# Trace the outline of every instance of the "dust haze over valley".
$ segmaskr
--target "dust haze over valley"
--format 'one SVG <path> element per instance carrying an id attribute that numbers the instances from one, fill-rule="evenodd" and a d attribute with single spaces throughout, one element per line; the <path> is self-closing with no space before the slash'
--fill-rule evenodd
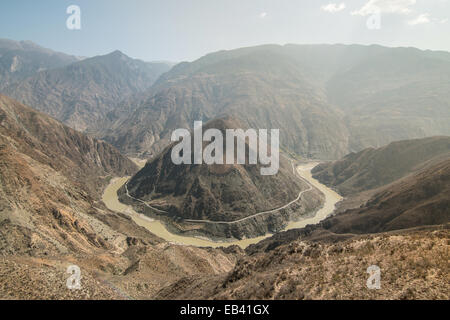
<path id="1" fill-rule="evenodd" d="M 385 31 L 395 27 L 408 40 L 407 28 L 448 28 L 436 9 L 416 20 L 424 5 L 420 1 L 398 2 L 398 6 L 388 6 L 378 0 L 318 5 L 304 4 L 304 10 L 349 23 L 378 17 L 369 4 L 377 4 L 383 23 L 379 29 L 355 31 L 355 41 L 342 45 L 328 39 L 328 34 L 317 28 L 317 40 L 274 45 L 260 39 L 248 25 L 256 22 L 270 40 L 275 33 L 282 39 L 282 25 L 275 27 L 274 21 L 282 16 L 291 22 L 287 0 L 285 9 L 264 10 L 244 23 L 241 12 L 235 15 L 242 28 L 241 38 L 231 26 L 219 50 L 205 50 L 217 44 L 204 29 L 195 39 L 211 40 L 206 48 L 194 41 L 184 47 L 186 56 L 205 51 L 190 61 L 173 62 L 175 49 L 167 49 L 165 58 L 135 59 L 124 52 L 143 57 L 161 54 L 161 39 L 149 30 L 155 43 L 152 49 L 134 44 L 133 20 L 123 21 L 124 28 L 113 43 L 107 36 L 93 43 L 89 33 L 101 27 L 89 17 L 92 4 L 82 8 L 81 27 L 63 25 L 64 35 L 77 41 L 80 50 L 61 50 L 67 43 L 58 31 L 62 43 L 51 50 L 10 31 L 7 18 L 0 23 L 0 299 L 89 299 L 213 300 L 408 299 L 449 300 L 450 144 L 450 51 L 422 49 L 437 49 L 425 32 L 417 32 L 415 47 L 398 44 Z M 185 129 L 193 135 L 196 120 L 224 135 L 227 130 L 279 129 L 279 150 L 257 138 L 256 149 L 267 149 L 271 156 L 279 151 L 278 171 L 272 175 L 260 174 L 267 163 L 251 163 L 251 136 L 232 138 L 233 147 L 241 142 L 245 153 L 243 160 L 225 164 L 189 163 L 176 164 L 173 160 L 174 130 Z M 195 12 L 207 11 L 219 21 L 196 21 L 213 30 L 221 22 L 212 3 L 186 9 L 185 29 L 178 31 L 180 36 L 195 29 Z M 375 266 L 381 272 L 381 287 L 370 287 L 368 269 Z M 68 266 L 78 268 L 82 276 L 78 288 L 69 283 Z M 226 158 L 228 140 L 213 152 Z M 203 149 L 218 138 L 200 141 Z M 172 43 L 172 29 L 168 28 L 166 43 Z M 13 15 L 20 7 L 4 5 Z M 154 18 L 163 26 L 167 17 Z M 240 158 L 234 149 L 230 159 Z M 123 8 L 124 18 L 131 12 Z M 273 27 L 269 33 L 263 23 Z"/>

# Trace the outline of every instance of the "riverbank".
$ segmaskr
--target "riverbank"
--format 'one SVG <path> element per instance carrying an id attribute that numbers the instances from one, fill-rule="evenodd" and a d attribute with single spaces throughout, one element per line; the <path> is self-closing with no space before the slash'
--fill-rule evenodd
<path id="1" fill-rule="evenodd" d="M 130 177 L 114 178 L 105 190 L 102 200 L 110 210 L 121 212 L 129 215 L 136 224 L 145 228 L 157 236 L 171 243 L 201 247 L 225 247 L 237 245 L 243 248 L 256 243 L 272 235 L 269 233 L 263 236 L 247 239 L 238 240 L 227 242 L 218 242 L 203 237 L 185 236 L 175 234 L 168 231 L 166 227 L 161 221 L 154 219 L 148 217 L 135 211 L 132 206 L 121 203 L 118 198 L 117 192 L 127 181 Z M 313 178 L 311 174 L 311 169 L 317 164 L 309 163 L 308 164 L 297 166 L 296 170 L 300 177 L 312 186 L 320 190 L 325 196 L 325 201 L 322 207 L 313 217 L 309 217 L 296 222 L 289 223 L 285 230 L 296 228 L 301 228 L 309 224 L 315 224 L 326 218 L 330 214 L 334 211 L 336 203 L 343 199 L 335 192 Z"/>
<path id="2" fill-rule="evenodd" d="M 316 224 L 320 222 L 326 218 L 335 210 L 337 203 L 343 200 L 343 197 L 333 190 L 324 185 L 317 180 L 312 177 L 311 170 L 319 163 L 309 163 L 305 165 L 297 166 L 297 173 L 305 180 L 311 185 L 316 188 L 323 193 L 325 197 L 325 201 L 322 207 L 317 212 L 314 216 L 309 218 L 303 219 L 299 221 L 294 222 L 290 222 L 286 228 L 286 230 L 301 228 L 303 228 L 307 225 L 312 224 Z"/>

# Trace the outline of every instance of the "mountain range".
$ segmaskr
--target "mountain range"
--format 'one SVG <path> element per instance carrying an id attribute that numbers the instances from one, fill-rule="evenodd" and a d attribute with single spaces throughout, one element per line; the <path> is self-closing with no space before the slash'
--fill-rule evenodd
<path id="1" fill-rule="evenodd" d="M 4 74 L 6 81 L 1 81 L 0 91 L 9 96 L 27 105 L 31 105 L 36 109 L 50 115 L 77 130 L 86 131 L 97 127 L 99 121 L 106 119 L 117 103 L 129 96 L 147 90 L 159 76 L 170 68 L 170 64 L 162 62 L 152 63 L 130 58 L 119 51 L 115 51 L 109 54 L 80 60 L 73 57 L 55 53 L 26 42 L 27 46 L 22 43 L 13 43 L 0 60 L 5 69 Z M 30 53 L 34 59 L 26 59 L 26 54 L 36 47 L 40 55 L 36 56 L 35 50 Z"/>
<path id="2" fill-rule="evenodd" d="M 30 41 L 15 41 L 7 39 L 0 39 L 0 90 L 2 90 L 9 85 L 13 83 L 17 83 L 38 72 L 55 68 L 62 67 L 81 60 L 81 58 L 53 51 L 42 47 Z"/>
<path id="3" fill-rule="evenodd" d="M 352 45 L 267 45 L 212 53 L 190 63 L 149 63 L 131 58 L 118 51 L 102 56 L 84 58 L 58 53 L 27 41 L 0 40 L 0 237 L 0 299 L 424 299 L 448 299 L 448 255 L 450 208 L 450 53 L 415 49 Z M 276 176 L 260 176 L 260 165 L 237 164 L 221 165 L 190 164 L 176 165 L 170 160 L 174 144 L 169 140 L 174 129 L 191 127 L 196 119 L 222 131 L 233 128 L 280 129 L 280 170 Z M 290 221 L 318 213 L 326 197 L 317 187 L 299 178 L 294 166 L 313 160 L 322 160 L 311 172 L 318 181 L 345 196 L 330 216 L 316 224 L 281 232 Z M 235 245 L 214 248 L 192 246 L 161 238 L 151 232 L 156 220 L 171 233 L 196 239 L 242 239 L 275 233 L 243 249 Z M 383 270 L 381 290 L 366 290 L 367 267 L 376 264 Z M 82 269 L 82 290 L 67 290 L 67 266 L 76 264 Z M 112 193 L 119 209 L 108 207 L 102 197 L 105 188 L 123 180 L 125 184 Z M 148 160 L 141 168 L 129 156 Z M 295 200 L 292 208 L 279 207 Z"/>
<path id="4" fill-rule="evenodd" d="M 450 134 L 450 91 L 450 54 L 446 52 L 424 51 L 413 48 L 389 48 L 380 46 L 340 45 L 266 45 L 212 53 L 192 62 L 183 62 L 173 66 L 167 63 L 148 63 L 130 58 L 118 51 L 105 55 L 76 61 L 75 57 L 54 53 L 46 49 L 39 49 L 46 58 L 53 57 L 54 65 L 21 57 L 36 45 L 4 41 L 9 52 L 1 58 L 3 64 L 1 92 L 54 117 L 76 129 L 85 131 L 112 144 L 125 154 L 149 158 L 156 155 L 168 145 L 171 131 L 177 128 L 190 128 L 195 120 L 207 121 L 228 115 L 237 118 L 248 128 L 280 128 L 280 142 L 284 150 L 307 158 L 338 159 L 351 152 L 357 152 L 368 147 L 380 147 L 393 141 Z M 28 66 L 24 72 L 12 72 L 14 56 Z M 16 74 L 20 82 L 7 80 Z"/>
<path id="5" fill-rule="evenodd" d="M 350 152 L 356 152 L 368 147 L 380 147 L 392 141 L 450 134 L 450 91 L 450 53 L 423 51 L 412 48 L 388 48 L 379 46 L 309 45 L 261 46 L 211 53 L 195 61 L 180 63 L 161 76 L 151 88 L 134 100 L 134 110 L 100 129 L 98 135 L 111 143 L 127 154 L 153 156 L 166 147 L 172 130 L 176 128 L 190 128 L 194 120 L 207 121 L 221 116 L 230 115 L 240 119 L 248 128 L 280 128 L 280 144 L 285 150 L 307 158 L 338 159 Z"/>

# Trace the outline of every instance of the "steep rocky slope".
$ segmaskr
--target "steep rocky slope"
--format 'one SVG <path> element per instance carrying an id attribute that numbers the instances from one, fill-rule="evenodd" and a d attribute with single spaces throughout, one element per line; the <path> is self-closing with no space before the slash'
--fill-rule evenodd
<path id="1" fill-rule="evenodd" d="M 402 230 L 425 226 L 444 225 L 450 223 L 449 196 L 450 158 L 437 164 L 426 168 L 383 187 L 366 192 L 350 196 L 340 203 L 334 214 L 316 225 L 311 225 L 301 229 L 296 229 L 280 233 L 249 247 L 247 251 L 252 253 L 270 250 L 279 246 L 287 244 L 296 239 L 338 241 L 351 238 L 356 234 L 366 234 Z"/>
<path id="2" fill-rule="evenodd" d="M 47 116 L 31 109 L 5 96 L 0 95 L 0 139 L 1 195 L 2 251 L 12 252 L 67 252 L 73 249 L 88 250 L 87 248 L 109 246 L 86 223 L 87 218 L 81 219 L 79 215 L 85 215 L 95 211 L 92 206 L 110 176 L 131 174 L 137 170 L 136 166 L 110 145 L 85 136 Z"/>
<path id="3" fill-rule="evenodd" d="M 313 169 L 313 176 L 324 184 L 336 188 L 342 195 L 350 195 L 359 192 L 383 186 L 427 166 L 431 165 L 450 157 L 450 137 L 433 137 L 422 139 L 401 141 L 392 143 L 386 146 L 377 149 L 369 148 L 357 153 L 353 153 L 348 155 L 341 160 L 333 162 L 323 163 Z"/>
<path id="4" fill-rule="evenodd" d="M 248 163 L 248 143 L 246 143 L 246 164 L 206 165 L 184 164 L 178 165 L 174 164 L 171 158 L 173 145 L 155 158 L 148 162 L 145 167 L 132 178 L 127 184 L 130 195 L 149 202 L 158 208 L 168 211 L 173 215 L 185 219 L 204 219 L 216 221 L 231 221 L 240 219 L 260 211 L 270 210 L 281 206 L 295 199 L 300 191 L 308 187 L 294 176 L 292 164 L 281 156 L 280 169 L 276 175 L 270 176 L 261 175 L 261 164 L 252 165 Z M 240 128 L 238 120 L 228 118 L 213 121 L 205 125 L 204 131 L 211 128 L 220 130 L 225 138 L 225 130 L 230 129 Z M 225 140 L 222 151 L 223 157 L 227 157 Z M 208 145 L 204 141 L 204 146 Z"/>
<path id="5" fill-rule="evenodd" d="M 262 251 L 275 248 L 299 238 L 311 240 L 317 240 L 326 239 L 336 241 L 350 238 L 356 234 L 363 234 L 393 231 L 425 226 L 442 225 L 450 222 L 449 197 L 450 157 L 436 164 L 428 166 L 416 172 L 382 187 L 346 197 L 338 206 L 334 214 L 316 225 L 311 225 L 301 229 L 292 230 L 274 235 L 274 236 L 248 248 L 252 252 Z"/>
<path id="6" fill-rule="evenodd" d="M 200 227 L 195 228 L 195 232 L 205 232 L 208 236 L 221 237 L 255 237 L 279 230 L 289 221 L 297 219 L 301 215 L 312 212 L 320 206 L 320 193 L 310 189 L 309 185 L 297 177 L 292 163 L 281 155 L 278 173 L 274 175 L 261 175 L 262 164 L 249 164 L 248 141 L 245 142 L 246 155 L 245 164 L 237 164 L 234 155 L 234 164 L 215 165 L 174 164 L 171 157 L 174 144 L 164 150 L 161 154 L 149 161 L 143 169 L 130 179 L 125 188 L 121 189 L 121 200 L 130 202 L 127 189 L 130 196 L 164 212 L 152 212 L 167 217 L 166 221 L 177 221 L 177 225 L 184 225 L 185 221 L 189 223 L 198 221 Z M 220 130 L 225 138 L 227 129 L 243 128 L 239 119 L 227 117 L 211 121 L 204 126 L 204 131 L 212 128 Z M 227 155 L 226 144 L 230 142 L 224 140 L 222 153 L 225 160 Z M 295 198 L 299 200 L 287 208 L 286 204 L 293 202 Z M 275 212 L 267 212 L 282 207 L 286 208 Z M 300 191 L 305 191 L 301 199 L 298 199 Z M 143 206 L 132 200 L 142 210 Z M 242 219 L 252 216 L 256 216 L 245 220 Z M 204 147 L 209 144 L 204 142 Z"/>
<path id="7" fill-rule="evenodd" d="M 5 96 L 0 97 L 0 299 L 122 299 L 150 297 L 164 286 L 185 276 L 217 274 L 230 271 L 241 252 L 238 247 L 226 250 L 193 248 L 165 243 L 144 228 L 137 226 L 127 214 L 108 210 L 100 200 L 101 193 L 111 177 L 133 174 L 137 169 L 133 163 L 108 144 L 91 138 L 65 126 L 52 118 L 29 108 Z M 68 265 L 78 265 L 82 273 L 81 290 L 69 290 L 66 286 Z"/>
<path id="8" fill-rule="evenodd" d="M 395 182 L 387 186 L 374 190 L 372 196 L 358 208 L 349 209 L 335 215 L 323 224 L 324 228 L 335 233 L 370 233 L 410 228 L 415 226 L 444 224 L 450 221 L 450 157 L 448 159 Z"/>
<path id="9" fill-rule="evenodd" d="M 448 254 L 450 211 L 450 159 L 377 190 L 370 200 L 359 208 L 340 211 L 317 225 L 280 233 L 247 248 L 246 255 L 239 259 L 232 272 L 219 276 L 195 278 L 186 277 L 159 291 L 156 298 L 161 299 L 357 299 L 448 299 L 450 291 L 447 277 L 449 273 Z M 367 267 L 377 265 L 381 270 L 381 290 L 370 290 L 366 287 Z"/>
<path id="10" fill-rule="evenodd" d="M 392 183 L 366 193 L 355 195 L 345 200 L 333 215 L 318 224 L 279 233 L 247 248 L 246 255 L 240 258 L 232 272 L 218 276 L 197 278 L 187 277 L 160 290 L 156 297 L 162 299 L 356 299 L 448 299 L 450 291 L 447 277 L 449 273 L 448 256 L 450 209 L 450 158 L 428 165 Z M 381 290 L 370 290 L 366 287 L 367 267 L 377 265 L 381 270 Z"/>

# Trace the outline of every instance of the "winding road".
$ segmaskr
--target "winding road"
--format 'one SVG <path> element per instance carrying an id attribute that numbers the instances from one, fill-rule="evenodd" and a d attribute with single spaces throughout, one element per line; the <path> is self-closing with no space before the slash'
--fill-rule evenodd
<path id="1" fill-rule="evenodd" d="M 272 235 L 271 233 L 260 237 L 227 242 L 219 242 L 201 237 L 183 236 L 170 233 L 160 221 L 149 218 L 142 214 L 137 213 L 132 207 L 121 203 L 118 199 L 117 191 L 124 185 L 128 196 L 133 199 L 142 203 L 153 210 L 163 213 L 165 211 L 152 207 L 147 203 L 130 195 L 126 184 L 130 177 L 114 178 L 106 189 L 102 199 L 106 206 L 111 210 L 128 214 L 137 224 L 147 229 L 154 234 L 169 242 L 184 245 L 189 245 L 201 247 L 227 247 L 233 245 L 237 245 L 245 249 L 248 245 L 256 243 Z M 296 171 L 291 161 L 293 168 L 293 173 L 300 179 L 308 184 L 309 188 L 300 192 L 297 198 L 282 207 L 262 212 L 231 222 L 210 221 L 212 223 L 234 223 L 260 215 L 281 210 L 299 200 L 304 193 L 310 191 L 314 187 L 320 190 L 325 196 L 325 201 L 323 206 L 313 217 L 294 222 L 289 223 L 285 230 L 296 228 L 301 228 L 309 224 L 315 224 L 326 218 L 330 214 L 334 211 L 336 203 L 342 200 L 342 197 L 335 192 L 313 178 L 311 174 L 311 169 L 318 163 L 310 163 L 303 165 L 297 166 Z M 209 221 L 205 221 L 190 220 L 196 223 Z"/>
<path id="2" fill-rule="evenodd" d="M 273 213 L 279 211 L 288 207 L 299 200 L 304 193 L 312 190 L 313 188 L 311 184 L 306 180 L 304 179 L 295 172 L 295 168 L 292 161 L 291 162 L 292 167 L 293 171 L 293 174 L 299 178 L 307 183 L 309 187 L 307 190 L 300 191 L 298 195 L 295 199 L 284 205 L 280 207 L 273 209 L 256 213 L 246 217 L 237 220 L 231 221 L 222 221 L 200 220 L 196 220 L 188 219 L 184 220 L 184 222 L 195 223 L 201 223 L 224 224 L 232 224 L 244 221 L 255 217 L 269 213 Z"/>
<path id="3" fill-rule="evenodd" d="M 134 197 L 129 194 L 128 185 L 128 184 L 129 179 L 125 184 L 126 195 L 133 200 L 137 201 L 143 204 L 149 208 L 160 213 L 168 213 L 167 211 L 161 210 L 154 207 L 150 205 L 146 202 L 140 199 Z"/>

